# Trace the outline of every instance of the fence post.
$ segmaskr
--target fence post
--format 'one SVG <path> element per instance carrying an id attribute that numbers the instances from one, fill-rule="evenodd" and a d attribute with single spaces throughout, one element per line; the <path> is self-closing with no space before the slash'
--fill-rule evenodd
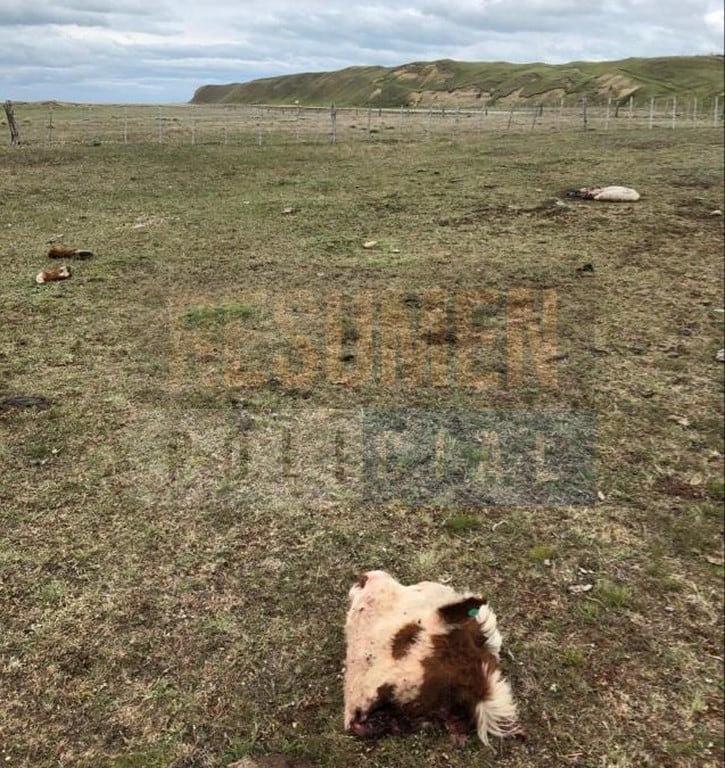
<path id="1" fill-rule="evenodd" d="M 718 121 L 719 101 L 719 96 L 716 95 L 714 100 L 713 115 L 713 125 L 717 125 Z"/>
<path id="2" fill-rule="evenodd" d="M 53 120 L 53 114 L 52 105 L 48 105 L 48 113 L 47 136 L 47 143 L 52 146 Z"/>
<path id="3" fill-rule="evenodd" d="M 6 100 L 4 103 L 4 107 L 11 136 L 11 145 L 19 145 L 21 142 L 14 115 L 14 108 L 11 100 Z"/>
<path id="4" fill-rule="evenodd" d="M 512 123 L 514 110 L 514 104 L 512 104 L 509 114 L 507 125 L 507 130 L 510 129 Z"/>
<path id="5" fill-rule="evenodd" d="M 561 119 L 563 111 L 564 101 L 564 97 L 560 97 L 559 105 L 556 117 L 556 126 L 555 126 L 557 130 L 561 130 Z"/>
<path id="6" fill-rule="evenodd" d="M 628 105 L 628 127 L 632 129 L 633 111 L 633 97 L 634 96 L 630 95 Z"/>
<path id="7" fill-rule="evenodd" d="M 336 122 L 337 112 L 336 108 L 334 104 L 332 104 L 330 110 L 330 119 L 331 123 L 330 130 L 330 143 L 335 144 L 336 142 Z"/>
<path id="8" fill-rule="evenodd" d="M 693 97 L 693 101 L 692 118 L 693 128 L 696 124 L 697 118 L 697 97 Z"/>
<path id="9" fill-rule="evenodd" d="M 671 125 L 672 129 L 674 129 L 676 125 L 676 107 L 677 101 L 676 96 L 673 97 L 672 110 L 672 116 Z"/>
<path id="10" fill-rule="evenodd" d="M 585 93 L 582 98 L 582 113 L 583 129 L 585 132 L 588 128 L 588 124 L 587 101 L 587 97 Z"/>
<path id="11" fill-rule="evenodd" d="M 649 121 L 648 124 L 649 129 L 653 129 L 654 109 L 654 97 L 651 97 L 650 100 Z"/>

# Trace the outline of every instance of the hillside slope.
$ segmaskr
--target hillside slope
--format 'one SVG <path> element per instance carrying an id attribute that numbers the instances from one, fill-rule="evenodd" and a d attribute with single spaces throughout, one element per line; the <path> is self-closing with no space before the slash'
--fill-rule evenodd
<path id="1" fill-rule="evenodd" d="M 291 104 L 297 101 L 305 105 L 372 106 L 376 107 L 466 105 L 508 103 L 512 101 L 557 102 L 562 98 L 568 103 L 576 102 L 585 95 L 593 100 L 611 99 L 622 102 L 634 94 L 639 98 L 657 98 L 681 94 L 709 100 L 723 93 L 723 56 L 635 58 L 606 62 L 574 62 L 562 65 L 458 62 L 450 60 L 411 63 L 396 67 L 357 66 L 331 72 L 308 73 L 258 79 L 245 83 L 201 86 L 194 94 L 191 103 Z"/>

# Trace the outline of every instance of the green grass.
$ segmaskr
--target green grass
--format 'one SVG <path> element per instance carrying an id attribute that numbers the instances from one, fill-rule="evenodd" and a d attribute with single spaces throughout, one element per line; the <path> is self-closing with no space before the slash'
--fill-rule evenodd
<path id="1" fill-rule="evenodd" d="M 557 552 L 555 547 L 550 545 L 540 544 L 540 545 L 533 546 L 529 552 L 529 559 L 535 563 L 544 563 L 544 561 L 552 561 L 556 556 Z"/>
<path id="2" fill-rule="evenodd" d="M 469 515 L 454 515 L 444 522 L 444 526 L 445 530 L 452 534 L 459 535 L 464 535 L 468 532 L 481 527 L 482 522 L 479 518 Z"/>
<path id="3" fill-rule="evenodd" d="M 0 247 L 6 270 L 0 290 L 0 398 L 29 394 L 50 398 L 51 407 L 0 410 L 0 761 L 12 766 L 205 767 L 282 752 L 321 767 L 528 766 L 713 767 L 722 763 L 722 365 L 712 358 L 723 344 L 722 219 L 709 213 L 722 205 L 722 133 L 701 129 L 510 135 L 331 145 L 296 142 L 217 146 L 118 145 L 3 148 Z M 347 590 L 359 571 L 380 566 L 406 581 L 436 579 L 485 594 L 498 616 L 507 650 L 503 660 L 531 739 L 496 753 L 472 741 L 459 752 L 436 730 L 369 744 L 341 732 L 343 633 Z M 593 414 L 596 488 L 601 496 L 573 503 L 560 469 L 589 489 L 588 449 L 571 421 L 531 434 L 520 424 L 541 425 L 542 412 Z M 601 181 L 629 183 L 644 195 L 637 205 L 570 204 L 552 217 L 550 201 L 568 188 Z M 50 238 L 95 251 L 66 282 L 39 287 L 34 283 Z M 363 466 L 366 430 L 382 424 L 392 466 L 408 483 L 370 483 Z M 405 352 L 405 330 L 426 332 L 427 343 L 411 347 L 396 380 L 384 381 L 380 350 L 394 338 Z M 556 294 L 554 339 L 536 336 L 545 315 L 543 290 Z M 410 412 L 440 415 L 436 428 L 410 432 Z M 508 415 L 496 424 L 473 428 L 480 412 Z M 493 375 L 484 387 L 471 384 L 465 371 Z M 449 374 L 444 383 L 431 380 L 437 363 Z M 558 464 L 549 457 L 562 446 L 570 448 Z M 595 588 L 580 594 L 567 588 L 587 582 Z M 529 317 L 523 337 L 515 318 Z"/>
<path id="4" fill-rule="evenodd" d="M 593 593 L 594 596 L 604 607 L 614 609 L 626 607 L 630 603 L 632 596 L 631 589 L 625 585 L 617 584 L 605 579 L 597 585 Z"/>
<path id="5" fill-rule="evenodd" d="M 257 309 L 243 304 L 233 303 L 211 306 L 205 305 L 189 307 L 182 318 L 188 328 L 196 328 L 208 324 L 217 324 L 222 325 L 239 320 L 244 320 L 255 317 Z"/>

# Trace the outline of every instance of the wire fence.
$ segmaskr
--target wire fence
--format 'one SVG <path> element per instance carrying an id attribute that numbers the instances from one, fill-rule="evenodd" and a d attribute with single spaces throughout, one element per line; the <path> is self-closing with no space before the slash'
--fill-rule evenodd
<path id="1" fill-rule="evenodd" d="M 624 104 L 610 100 L 594 103 L 583 100 L 576 106 L 549 103 L 501 106 L 406 108 L 334 107 L 219 105 L 128 105 L 14 104 L 21 144 L 36 146 L 73 143 L 96 144 L 228 144 L 309 142 L 326 143 L 392 140 L 418 140 L 432 137 L 466 135 L 496 131 L 611 131 L 660 128 L 687 129 L 717 125 L 723 122 L 723 105 L 719 96 L 708 100 L 676 96 L 665 99 L 630 100 Z"/>

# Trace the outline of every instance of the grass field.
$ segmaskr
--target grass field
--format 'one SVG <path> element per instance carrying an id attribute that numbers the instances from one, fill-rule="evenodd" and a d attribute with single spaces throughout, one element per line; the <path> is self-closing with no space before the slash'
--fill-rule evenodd
<path id="1" fill-rule="evenodd" d="M 582 104 L 564 106 L 562 102 L 533 104 L 524 102 L 500 106 L 440 104 L 418 109 L 357 107 L 335 108 L 334 117 L 329 103 L 323 107 L 296 106 L 292 103 L 281 106 L 252 106 L 241 104 L 91 105 L 60 103 L 21 103 L 13 106 L 21 144 L 37 148 L 79 143 L 95 147 L 108 144 L 223 145 L 287 145 L 291 143 L 339 143 L 444 140 L 487 141 L 491 134 L 509 133 L 569 132 L 583 129 L 609 132 L 663 128 L 689 130 L 722 125 L 722 99 L 699 100 L 687 93 L 672 96 L 649 99 L 637 98 L 617 106 L 616 100 L 599 97 Z M 0 131 L 7 127 L 6 121 L 0 120 Z"/>
<path id="2" fill-rule="evenodd" d="M 6 273 L 0 292 L 0 763 L 11 767 L 204 768 L 275 753 L 315 766 L 617 768 L 720 766 L 723 760 L 723 368 L 723 216 L 723 138 L 720 129 L 582 132 L 364 143 L 215 146 L 118 145 L 3 148 L 0 248 Z M 437 731 L 367 744 L 343 734 L 341 681 L 347 589 L 360 570 L 387 568 L 404 581 L 434 579 L 484 592 L 494 605 L 509 653 L 503 659 L 531 738 L 491 750 L 473 741 L 458 751 Z M 50 238 L 95 252 L 64 282 L 35 286 Z M 556 203 L 565 188 L 599 182 L 630 184 L 643 194 L 637 204 Z M 48 398 L 47 409 L 7 400 L 18 395 Z"/>

